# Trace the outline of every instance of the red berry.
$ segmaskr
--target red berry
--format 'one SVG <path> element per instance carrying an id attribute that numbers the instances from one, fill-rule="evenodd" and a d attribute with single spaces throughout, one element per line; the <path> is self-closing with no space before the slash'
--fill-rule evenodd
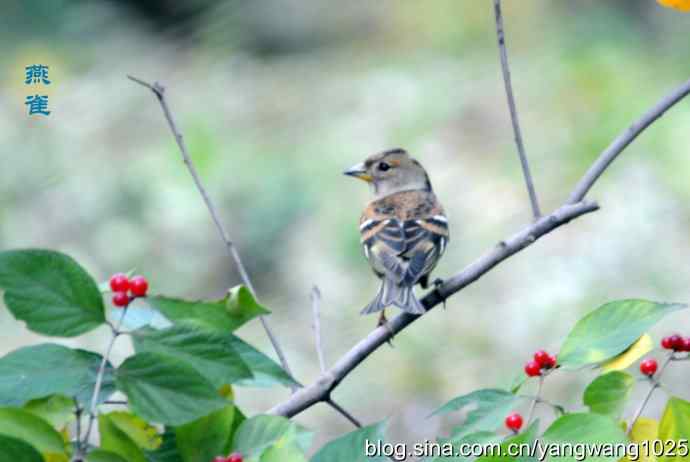
<path id="1" fill-rule="evenodd" d="M 673 342 L 670 336 L 668 336 L 661 339 L 661 347 L 665 349 L 673 349 Z"/>
<path id="2" fill-rule="evenodd" d="M 133 295 L 140 297 L 145 297 L 148 289 L 148 281 L 142 276 L 134 276 L 130 281 L 130 290 Z"/>
<path id="3" fill-rule="evenodd" d="M 231 454 L 226 461 L 227 462 L 243 462 L 243 457 L 241 453 L 238 452 L 234 452 L 236 453 Z"/>
<path id="4" fill-rule="evenodd" d="M 506 427 L 512 430 L 517 432 L 521 428 L 523 424 L 523 420 L 522 416 L 518 413 L 512 413 L 506 417 L 505 422 Z"/>
<path id="5" fill-rule="evenodd" d="M 125 292 L 117 292 L 113 294 L 112 300 L 113 304 L 118 307 L 124 307 L 128 305 L 130 301 L 130 299 L 127 293 Z"/>
<path id="6" fill-rule="evenodd" d="M 642 374 L 652 377 L 656 373 L 658 366 L 658 362 L 654 359 L 646 359 L 640 363 L 640 370 Z"/>
<path id="7" fill-rule="evenodd" d="M 684 341 L 683 337 L 677 334 L 676 334 L 669 336 L 669 341 L 672 349 L 675 351 L 679 351 L 683 348 L 684 344 Z"/>
<path id="8" fill-rule="evenodd" d="M 683 340 L 683 347 L 679 350 L 682 351 L 690 351 L 690 337 L 685 337 Z"/>
<path id="9" fill-rule="evenodd" d="M 127 292 L 130 287 L 130 282 L 128 278 L 124 273 L 118 273 L 113 275 L 110 279 L 110 287 L 113 292 Z"/>
<path id="10" fill-rule="evenodd" d="M 529 377 L 533 377 L 541 375 L 541 366 L 538 362 L 533 360 L 527 363 L 524 368 L 525 372 Z"/>
<path id="11" fill-rule="evenodd" d="M 544 367 L 545 367 L 549 369 L 554 368 L 557 364 L 557 357 L 554 355 L 549 355 L 548 360 Z"/>
<path id="12" fill-rule="evenodd" d="M 545 367 L 549 364 L 549 360 L 550 356 L 546 351 L 542 350 L 538 350 L 534 355 L 534 359 L 541 367 Z"/>

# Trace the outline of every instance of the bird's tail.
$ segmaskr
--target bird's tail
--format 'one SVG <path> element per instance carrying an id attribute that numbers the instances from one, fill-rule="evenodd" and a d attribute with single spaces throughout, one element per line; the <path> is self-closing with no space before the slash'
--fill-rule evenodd
<path id="1" fill-rule="evenodd" d="M 426 312 L 426 310 L 414 294 L 413 287 L 406 286 L 402 286 L 384 277 L 376 297 L 361 312 L 361 314 L 368 314 L 380 311 L 391 305 L 397 306 L 404 311 L 413 314 L 420 315 Z"/>

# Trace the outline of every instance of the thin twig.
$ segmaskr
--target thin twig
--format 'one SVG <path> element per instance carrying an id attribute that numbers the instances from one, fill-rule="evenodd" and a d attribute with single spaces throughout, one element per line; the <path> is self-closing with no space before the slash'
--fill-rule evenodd
<path id="1" fill-rule="evenodd" d="M 321 373 L 325 373 L 326 367 L 325 360 L 322 346 L 320 322 L 320 312 L 321 292 L 316 284 L 312 289 L 310 296 L 312 304 L 313 318 L 313 326 L 315 342 L 315 346 L 318 358 Z"/>
<path id="2" fill-rule="evenodd" d="M 532 401 L 528 413 L 526 422 L 528 427 L 532 420 L 537 403 L 541 401 L 541 397 L 544 381 L 544 375 L 539 376 L 537 392 Z"/>
<path id="3" fill-rule="evenodd" d="M 576 203 L 582 200 L 597 180 L 622 151 L 648 127 L 663 115 L 669 109 L 690 93 L 690 80 L 688 80 L 673 91 L 658 101 L 658 103 L 646 112 L 643 116 L 624 131 L 610 144 L 590 167 L 576 186 L 568 199 L 568 203 Z"/>
<path id="4" fill-rule="evenodd" d="M 341 414 L 348 420 L 357 428 L 362 428 L 362 424 L 352 415 L 346 410 L 329 398 L 325 401 L 328 405 Z"/>
<path id="5" fill-rule="evenodd" d="M 165 96 L 165 88 L 157 82 L 152 84 L 128 74 L 129 79 L 151 90 L 157 98 L 176 141 L 184 162 L 193 178 L 195 184 L 205 203 L 229 254 L 235 262 L 243 282 L 253 295 L 258 299 L 248 274 L 242 262 L 238 252 L 219 218 L 214 205 L 204 187 L 188 152 L 184 139 L 175 122 Z M 263 315 L 259 318 L 284 370 L 292 377 L 292 373 L 284 353 L 267 320 Z M 359 426 L 358 422 L 340 406 L 330 401 L 329 405 L 349 420 Z M 298 387 L 293 385 L 291 388 L 294 394 Z"/>
<path id="6" fill-rule="evenodd" d="M 541 215 L 541 213 L 526 154 L 520 127 L 516 105 L 513 92 L 507 53 L 501 7 L 501 0 L 494 0 L 495 19 L 501 65 L 505 88 L 515 141 L 524 177 L 528 192 L 534 219 L 537 220 Z"/>
<path id="7" fill-rule="evenodd" d="M 76 420 L 76 452 L 79 453 L 82 451 L 81 436 L 81 419 L 83 411 L 81 406 L 76 397 L 73 398 L 75 406 L 75 410 L 74 412 Z"/>
<path id="8" fill-rule="evenodd" d="M 128 74 L 129 79 L 151 90 L 157 98 L 176 141 L 184 162 L 193 179 L 195 184 L 205 203 L 229 255 L 233 260 L 239 272 L 244 285 L 250 290 L 254 297 L 258 299 L 255 290 L 237 249 L 219 218 L 217 211 L 204 186 L 188 152 L 183 136 L 178 128 L 165 98 L 165 88 L 158 82 L 151 84 Z M 260 316 L 260 320 L 284 370 L 290 375 L 292 375 L 289 365 L 282 349 L 268 322 L 264 316 Z"/>
<path id="9" fill-rule="evenodd" d="M 113 330 L 112 335 L 105 354 L 102 359 L 97 375 L 89 410 L 89 417 L 86 431 L 78 450 L 75 455 L 75 459 L 83 458 L 86 450 L 95 419 L 97 415 L 98 398 L 100 394 L 104 377 L 107 364 L 111 353 L 115 343 L 120 334 L 120 329 L 128 309 L 126 306 L 122 311 L 122 315 Z"/>
<path id="10" fill-rule="evenodd" d="M 428 293 L 422 300 L 425 307 L 429 310 L 477 280 L 495 266 L 533 243 L 542 236 L 578 217 L 597 210 L 597 203 L 582 201 L 587 192 L 610 163 L 605 160 L 616 156 L 643 130 L 673 105 L 690 92 L 690 80 L 664 98 L 637 123 L 616 139 L 622 139 L 629 135 L 630 141 L 615 143 L 602 153 L 594 165 L 578 183 L 566 204 L 549 215 L 543 217 L 486 253 L 459 273 L 445 281 L 443 285 Z M 314 383 L 302 389 L 286 401 L 273 407 L 269 413 L 291 417 L 325 399 L 329 394 L 346 376 L 390 338 L 417 320 L 419 316 L 402 313 L 389 322 L 387 327 L 379 327 L 359 342 Z"/>
<path id="11" fill-rule="evenodd" d="M 661 386 L 660 380 L 663 373 L 674 357 L 674 352 L 669 352 L 669 353 L 661 367 L 656 375 L 648 378 L 651 386 L 642 402 L 635 412 L 626 433 L 628 437 L 631 433 L 634 426 L 637 421 L 650 400 L 655 390 Z"/>

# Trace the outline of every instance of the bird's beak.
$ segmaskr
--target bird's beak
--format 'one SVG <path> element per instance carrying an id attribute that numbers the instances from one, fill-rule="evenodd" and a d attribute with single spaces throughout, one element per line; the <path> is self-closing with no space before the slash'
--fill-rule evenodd
<path id="1" fill-rule="evenodd" d="M 345 175 L 352 176 L 367 182 L 372 182 L 373 180 L 372 176 L 368 173 L 364 163 L 363 162 L 355 165 L 343 172 Z"/>

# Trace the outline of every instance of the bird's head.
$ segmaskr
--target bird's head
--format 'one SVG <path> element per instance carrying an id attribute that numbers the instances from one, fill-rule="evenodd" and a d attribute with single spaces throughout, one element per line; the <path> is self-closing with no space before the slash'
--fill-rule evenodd
<path id="1" fill-rule="evenodd" d="M 431 186 L 426 172 L 419 162 L 411 157 L 405 150 L 397 148 L 378 153 L 368 157 L 365 161 L 355 165 L 344 172 L 344 174 L 358 178 L 370 184 L 376 197 L 383 197 L 400 191 L 417 190 L 431 190 Z"/>

